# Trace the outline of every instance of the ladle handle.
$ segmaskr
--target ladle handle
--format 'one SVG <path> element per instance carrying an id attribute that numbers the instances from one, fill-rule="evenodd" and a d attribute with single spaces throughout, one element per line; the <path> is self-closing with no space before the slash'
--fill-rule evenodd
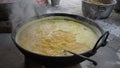
<path id="1" fill-rule="evenodd" d="M 95 46 L 92 51 L 93 51 L 94 54 L 100 47 L 104 47 L 107 43 L 107 39 L 109 35 L 109 31 L 108 31 L 104 33 L 98 40 L 95 45 Z"/>
<path id="2" fill-rule="evenodd" d="M 97 64 L 97 62 L 93 60 L 88 58 L 88 57 L 81 55 L 79 55 L 70 51 L 66 50 L 64 51 L 66 51 L 74 55 L 74 56 L 78 56 L 78 57 L 82 58 L 91 62 L 96 66 Z"/>

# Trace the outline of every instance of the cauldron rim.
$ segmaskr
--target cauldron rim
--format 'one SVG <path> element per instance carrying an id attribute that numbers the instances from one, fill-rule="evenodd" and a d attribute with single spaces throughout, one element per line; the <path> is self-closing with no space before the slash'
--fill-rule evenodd
<path id="1" fill-rule="evenodd" d="M 14 31 L 16 30 L 13 30 L 11 35 L 12 39 L 16 46 L 24 55 L 37 60 L 38 59 L 42 60 L 43 62 L 43 64 L 45 64 L 51 61 L 53 61 L 54 63 L 54 61 L 58 63 L 59 66 L 59 63 L 61 63 L 57 61 L 62 61 L 62 62 L 64 61 L 58 59 L 63 59 L 67 60 L 72 61 L 75 59 L 79 59 L 80 58 L 73 55 L 71 56 L 49 56 L 36 53 L 30 51 L 22 47 L 16 43 L 15 38 L 16 34 L 15 33 Z M 43 18 L 53 16 L 63 16 L 72 18 L 79 21 L 81 20 L 82 21 L 87 22 L 92 25 L 93 24 L 98 30 L 99 28 L 99 32 L 102 34 L 105 32 L 97 25 L 99 24 L 96 24 L 93 20 L 85 18 L 85 17 L 80 16 L 71 14 L 61 13 L 53 13 L 51 14 L 46 14 L 42 15 L 39 17 L 36 18 Z M 93 56 L 96 52 L 93 52 L 92 48 L 91 50 L 89 50 L 83 53 L 80 53 L 80 55 L 85 55 L 83 56 L 89 57 Z M 66 64 L 60 64 L 61 65 L 68 65 L 80 62 L 84 61 L 86 59 L 80 59 L 80 61 L 78 60 L 75 61 L 70 63 L 67 63 L 68 61 L 63 62 Z M 15 36 L 13 35 L 15 34 Z"/>
<path id="2" fill-rule="evenodd" d="M 65 15 L 66 17 L 66 14 L 68 18 L 70 16 L 71 19 L 71 16 L 75 17 L 73 16 L 80 17 L 89 21 L 90 22 L 94 22 L 94 23 L 99 30 L 99 32 L 100 30 L 102 35 L 103 31 L 93 20 L 85 18 L 84 17 L 71 14 L 61 13 L 54 13 L 50 14 L 44 14 L 39 17 L 39 19 L 51 16 L 64 16 Z M 59 58 L 66 57 L 71 57 L 75 55 L 65 56 L 49 56 L 36 53 L 28 50 L 22 47 L 16 42 L 14 37 L 13 36 L 13 31 L 11 35 L 12 37 L 12 39 L 18 48 L 22 49 L 31 53 L 42 56 L 50 57 L 55 58 L 53 57 L 57 58 L 55 57 Z M 88 50 L 83 53 L 80 53 L 80 55 L 84 55 L 84 54 L 89 52 L 92 53 L 91 51 L 93 50 Z M 35 16 L 34 18 L 36 18 Z M 38 18 L 37 17 L 37 19 L 38 19 Z M 77 20 L 77 19 L 76 18 L 76 20 Z M 81 21 L 82 21 L 82 20 L 81 19 Z M 93 54 L 94 54 L 94 53 L 93 52 Z"/>

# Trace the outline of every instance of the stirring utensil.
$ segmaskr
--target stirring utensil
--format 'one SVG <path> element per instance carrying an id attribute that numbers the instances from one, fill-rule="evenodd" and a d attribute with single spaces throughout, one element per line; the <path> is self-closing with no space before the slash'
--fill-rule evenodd
<path id="1" fill-rule="evenodd" d="M 87 60 L 91 62 L 96 66 L 97 64 L 97 62 L 91 59 L 89 59 L 89 58 L 82 55 L 79 55 L 73 52 L 67 50 L 63 50 L 70 53 L 74 55 Z"/>

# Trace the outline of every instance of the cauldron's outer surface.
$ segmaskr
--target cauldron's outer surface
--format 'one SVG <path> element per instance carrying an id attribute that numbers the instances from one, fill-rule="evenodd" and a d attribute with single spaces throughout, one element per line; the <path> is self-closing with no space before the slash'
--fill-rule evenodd
<path id="1" fill-rule="evenodd" d="M 18 48 L 25 56 L 26 57 L 36 61 L 37 62 L 44 65 L 51 66 L 69 66 L 80 63 L 81 62 L 85 60 L 86 59 L 81 58 L 77 56 L 62 56 L 56 57 L 52 56 L 54 57 L 50 56 L 46 56 L 34 53 L 30 52 L 31 51 L 26 50 L 16 43 L 15 38 L 16 33 L 13 29 L 12 36 L 13 41 Z M 39 17 L 37 18 L 43 18 L 53 16 L 58 16 L 69 17 L 75 19 L 79 21 L 84 21 L 86 23 L 90 23 L 88 24 L 94 25 L 98 28 L 102 35 L 103 33 L 103 32 L 99 26 L 92 21 L 87 19 L 86 18 L 75 15 L 69 14 L 60 13 L 57 13 L 53 14 L 48 14 L 42 15 Z M 95 50 L 93 53 L 93 50 L 90 50 L 90 51 L 80 54 L 83 55 L 87 57 L 89 57 L 93 56 L 96 52 Z"/>

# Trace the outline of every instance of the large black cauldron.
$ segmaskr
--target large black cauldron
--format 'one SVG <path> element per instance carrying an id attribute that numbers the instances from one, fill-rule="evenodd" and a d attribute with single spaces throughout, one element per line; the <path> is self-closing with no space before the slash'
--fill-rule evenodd
<path id="1" fill-rule="evenodd" d="M 13 30 L 12 34 L 12 38 L 14 42 L 19 49 L 25 56 L 26 57 L 36 61 L 37 62 L 44 65 L 53 66 L 68 66 L 72 65 L 77 64 L 85 60 L 87 59 L 74 55 L 72 56 L 58 56 L 60 57 L 56 56 L 58 57 L 54 56 L 46 56 L 39 54 L 34 53 L 27 50 L 23 48 L 19 45 L 16 43 L 15 39 L 17 31 L 21 26 L 24 25 L 24 24 L 21 25 L 17 25 L 19 26 L 14 30 Z M 98 34 L 98 36 L 101 36 L 99 40 L 97 41 L 95 46 L 94 46 L 92 50 L 86 52 L 79 55 L 81 55 L 86 57 L 90 57 L 92 56 L 96 53 L 99 48 L 105 46 L 107 42 L 106 40 L 109 34 L 109 32 L 107 32 L 104 34 L 102 33 L 104 33 L 99 26 L 92 21 L 80 16 L 69 14 L 58 13 L 54 14 L 48 14 L 42 15 L 39 17 L 38 17 L 34 19 L 38 19 L 54 16 L 59 16 L 64 18 L 65 17 L 71 18 L 79 22 L 80 21 L 84 22 L 81 24 L 83 24 L 89 27 L 94 31 L 95 31 L 96 34 Z"/>

